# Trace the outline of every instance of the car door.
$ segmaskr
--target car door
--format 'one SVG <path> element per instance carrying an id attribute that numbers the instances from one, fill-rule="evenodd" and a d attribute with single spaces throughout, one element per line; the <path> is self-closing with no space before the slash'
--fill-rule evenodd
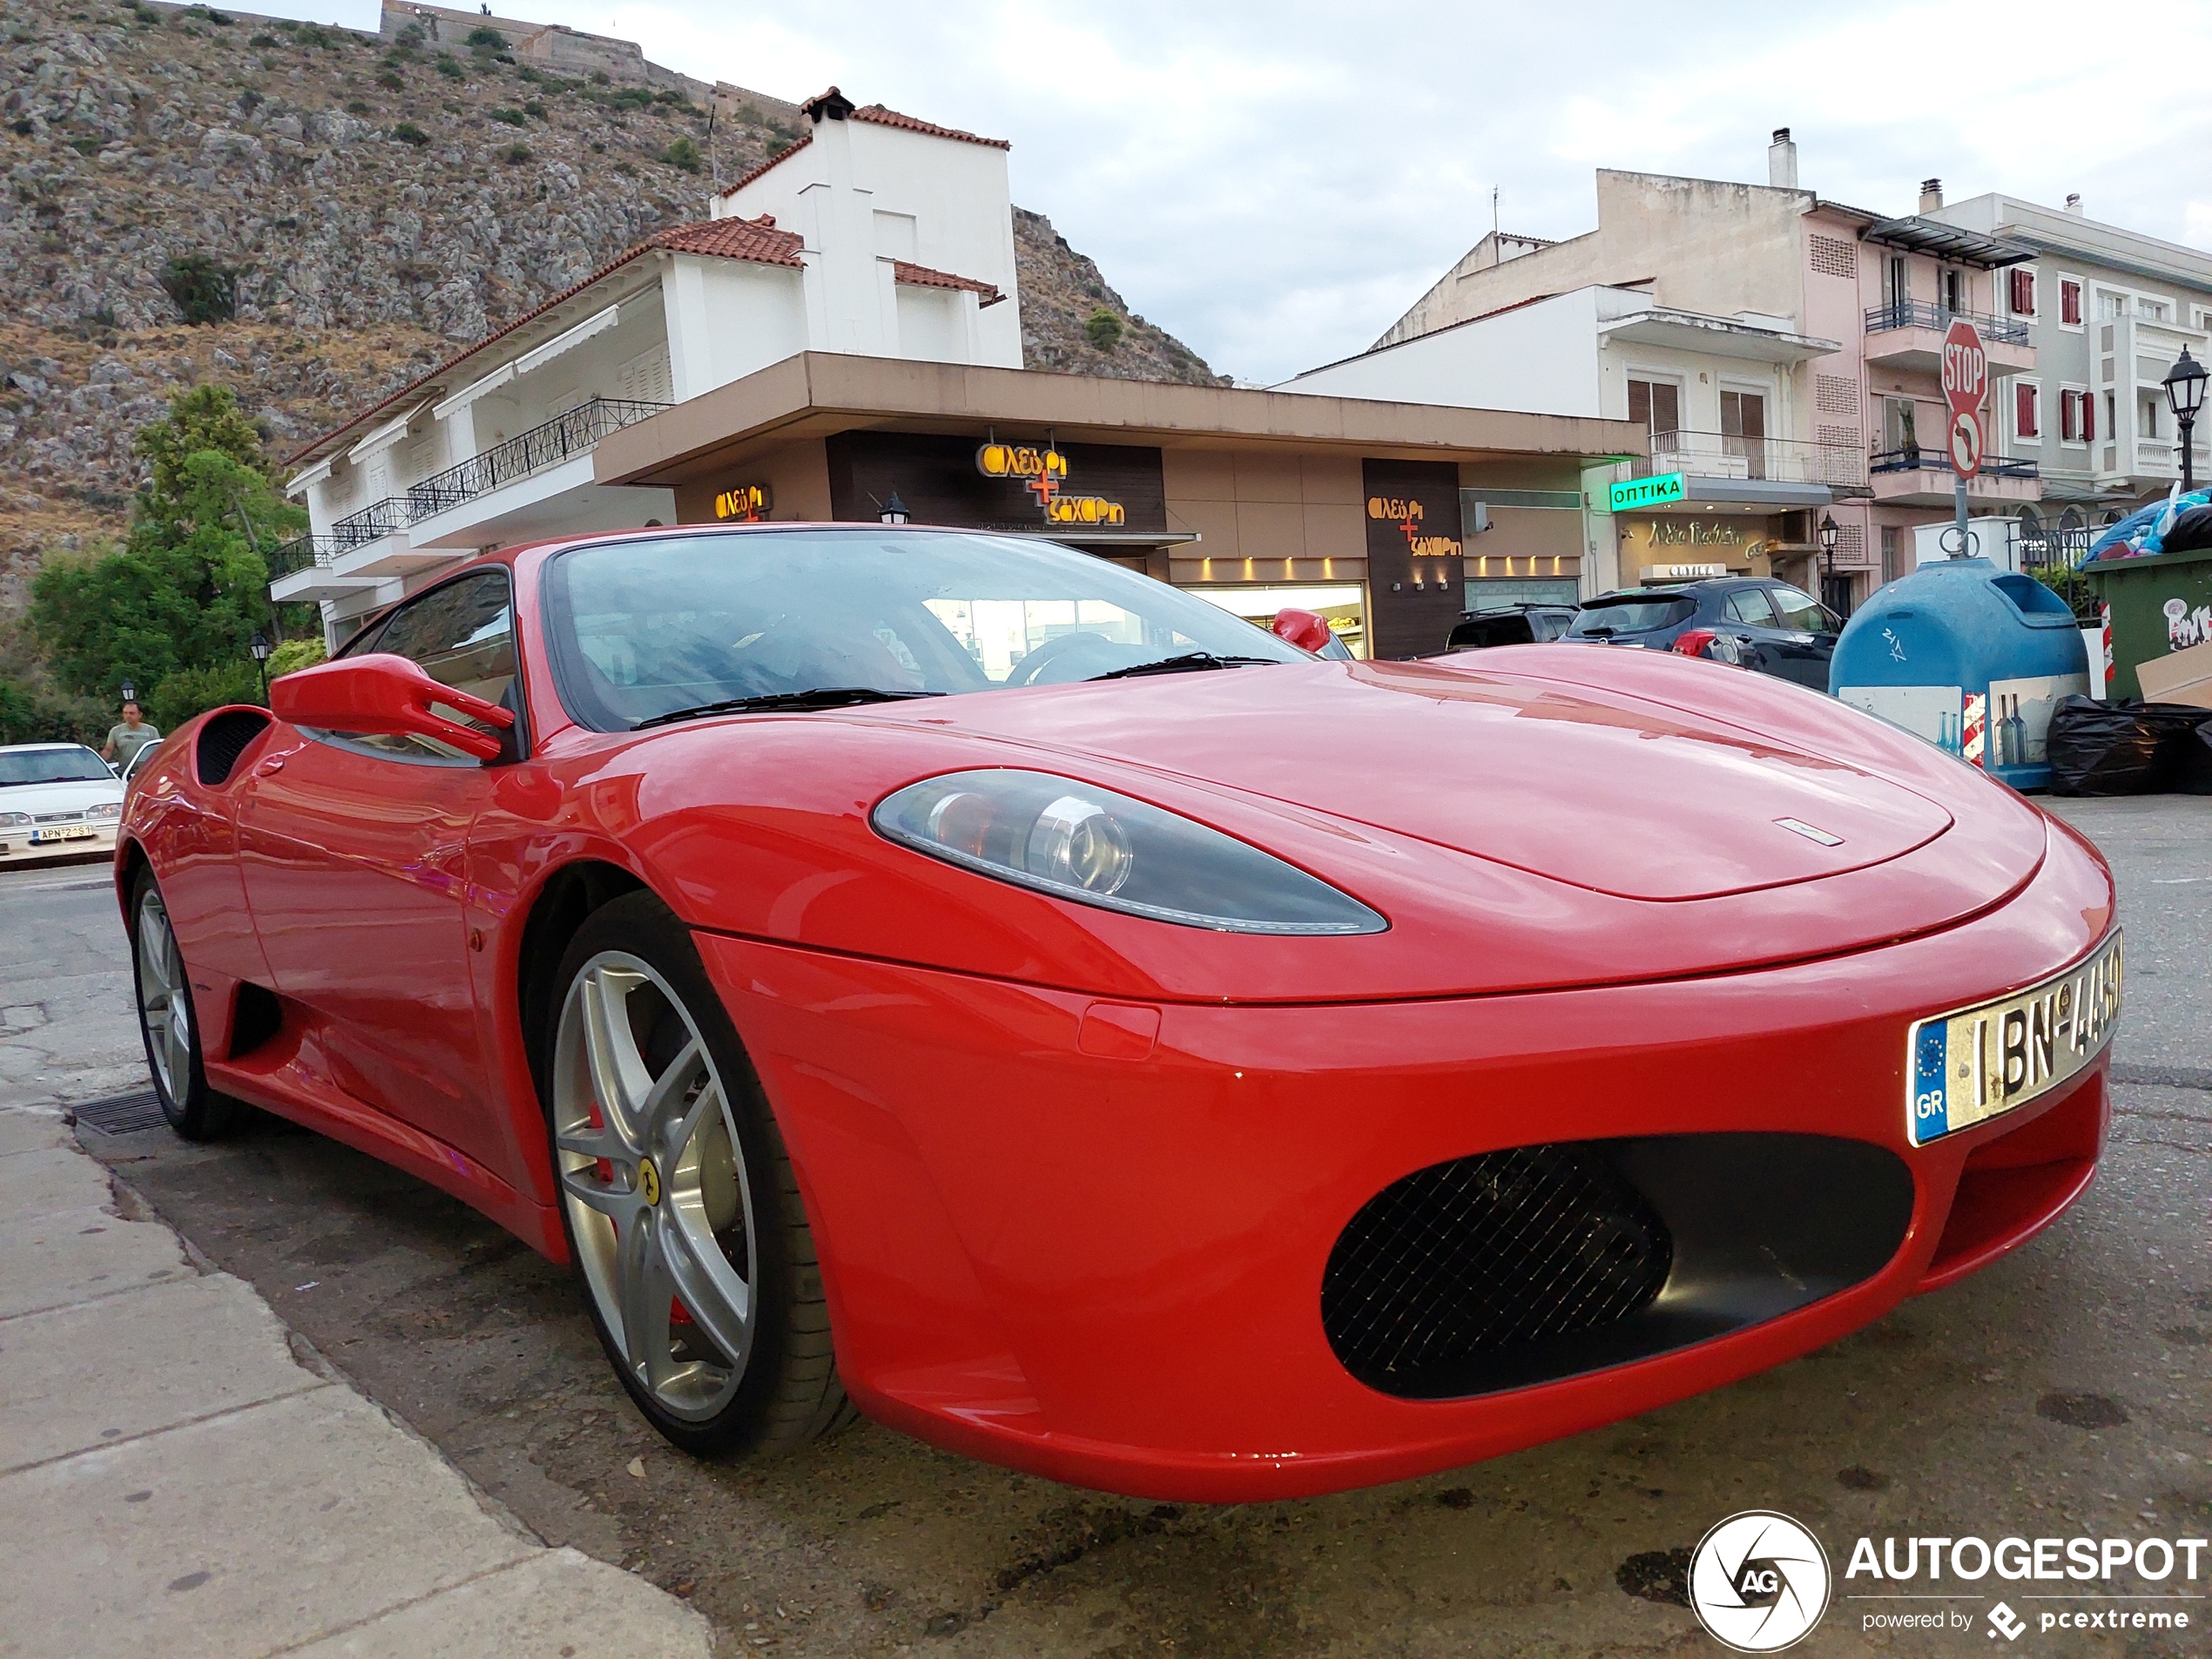
<path id="1" fill-rule="evenodd" d="M 310 730 L 279 724 L 255 764 L 239 811 L 240 859 L 249 906 L 279 992 L 318 1015 L 312 1057 L 344 1091 L 480 1159 L 497 1156 L 469 969 L 467 860 L 469 831 L 500 772 L 433 739 Z M 500 567 L 466 575 L 413 597 L 354 646 L 408 657 L 442 683 L 517 707 L 510 574 Z"/>
<path id="2" fill-rule="evenodd" d="M 1829 689 L 1831 664 L 1841 626 L 1840 619 L 1811 596 L 1792 587 L 1777 583 L 1766 589 L 1767 597 L 1776 608 L 1780 633 L 1776 652 L 1780 673 L 1824 693 Z"/>
<path id="3" fill-rule="evenodd" d="M 1763 588 L 1747 586 L 1727 591 L 1720 600 L 1720 625 L 1737 640 L 1743 665 L 1763 672 L 1781 675 L 1779 618 Z"/>

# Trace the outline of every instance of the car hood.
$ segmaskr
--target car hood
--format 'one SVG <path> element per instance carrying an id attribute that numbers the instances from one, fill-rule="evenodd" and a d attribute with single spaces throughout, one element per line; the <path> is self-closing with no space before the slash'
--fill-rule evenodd
<path id="1" fill-rule="evenodd" d="M 1952 814 L 1931 796 L 1870 770 L 1727 720 L 1603 687 L 1492 672 L 1461 658 L 1453 664 L 1418 663 L 1251 668 L 1024 698 L 964 698 L 941 706 L 966 730 L 1137 765 L 1315 810 L 1610 895 L 1650 900 L 1689 900 L 1826 878 L 1887 861 L 1933 841 L 1953 826 Z"/>
<path id="2" fill-rule="evenodd" d="M 120 802 L 125 789 L 120 779 L 111 779 L 24 785 L 0 787 L 0 813 L 21 812 L 38 815 L 60 813 L 78 813 L 103 803 Z"/>

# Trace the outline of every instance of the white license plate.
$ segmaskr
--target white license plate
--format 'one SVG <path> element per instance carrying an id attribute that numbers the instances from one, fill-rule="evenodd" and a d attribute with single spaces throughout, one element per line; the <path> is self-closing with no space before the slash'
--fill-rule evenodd
<path id="1" fill-rule="evenodd" d="M 63 827 L 32 831 L 30 839 L 31 845 L 41 845 L 65 840 L 92 838 L 96 833 L 96 827 L 88 824 Z"/>
<path id="2" fill-rule="evenodd" d="M 1965 1010 L 1917 1022 L 1909 1033 L 1907 1125 L 1911 1143 L 1919 1146 L 2016 1109 L 2060 1086 L 2090 1064 L 2109 1041 L 2121 1011 L 2123 967 L 2122 938 L 2118 933 L 2079 966 L 2023 992 Z"/>

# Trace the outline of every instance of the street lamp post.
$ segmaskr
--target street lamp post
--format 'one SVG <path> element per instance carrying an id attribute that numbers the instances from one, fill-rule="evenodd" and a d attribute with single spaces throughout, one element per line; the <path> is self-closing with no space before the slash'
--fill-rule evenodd
<path id="1" fill-rule="evenodd" d="M 261 631 L 256 631 L 252 636 L 249 649 L 256 662 L 260 681 L 261 700 L 266 707 L 268 702 L 267 661 L 272 653 L 271 644 Z"/>
<path id="2" fill-rule="evenodd" d="M 1833 577 L 1833 554 L 1840 534 L 1831 515 L 1824 514 L 1817 533 L 1821 551 L 1823 569 L 1823 602 L 1826 601 Z"/>
<path id="3" fill-rule="evenodd" d="M 2193 428 L 2204 399 L 2208 372 L 2205 367 L 2193 359 L 2185 345 L 2179 359 L 2164 378 L 2163 385 L 2179 429 L 2181 479 L 2183 494 L 2194 490 L 2193 456 Z"/>
<path id="4" fill-rule="evenodd" d="M 910 521 L 909 510 L 895 489 L 881 506 L 880 515 L 880 522 L 887 524 L 906 524 Z"/>

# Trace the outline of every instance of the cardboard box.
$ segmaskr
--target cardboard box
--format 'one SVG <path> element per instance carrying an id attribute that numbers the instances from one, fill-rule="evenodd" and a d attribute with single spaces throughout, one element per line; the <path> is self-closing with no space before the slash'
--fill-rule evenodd
<path id="1" fill-rule="evenodd" d="M 2146 702 L 2173 703 L 2212 709 L 2212 641 L 2206 641 L 2137 664 L 2136 673 Z"/>

